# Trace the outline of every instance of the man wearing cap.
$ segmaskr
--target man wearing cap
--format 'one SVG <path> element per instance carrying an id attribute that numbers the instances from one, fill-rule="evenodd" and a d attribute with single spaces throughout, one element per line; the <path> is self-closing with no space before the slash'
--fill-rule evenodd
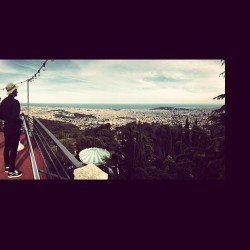
<path id="1" fill-rule="evenodd" d="M 5 172 L 8 172 L 8 178 L 20 177 L 23 173 L 15 169 L 15 165 L 17 150 L 19 142 L 21 131 L 22 120 L 20 117 L 20 105 L 19 101 L 14 98 L 17 96 L 17 87 L 14 83 L 10 83 L 5 86 L 8 96 L 2 101 L 1 106 L 1 114 L 4 121 L 4 126 L 3 130 L 5 139 L 4 158 L 5 168 Z"/>

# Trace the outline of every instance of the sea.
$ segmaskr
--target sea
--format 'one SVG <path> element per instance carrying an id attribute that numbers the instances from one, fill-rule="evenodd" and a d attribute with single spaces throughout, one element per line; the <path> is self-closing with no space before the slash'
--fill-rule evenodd
<path id="1" fill-rule="evenodd" d="M 213 104 L 88 104 L 58 103 L 30 103 L 29 106 L 32 107 L 41 107 L 62 108 L 75 108 L 96 109 L 111 109 L 115 110 L 126 109 L 152 109 L 162 107 L 184 108 L 189 109 L 217 109 L 221 107 L 223 105 Z M 21 103 L 21 106 L 27 106 L 27 103 Z"/>

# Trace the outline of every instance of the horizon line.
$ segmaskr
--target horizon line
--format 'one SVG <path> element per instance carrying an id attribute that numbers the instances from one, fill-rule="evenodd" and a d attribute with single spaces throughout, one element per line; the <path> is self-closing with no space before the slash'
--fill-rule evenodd
<path id="1" fill-rule="evenodd" d="M 86 105 L 92 104 L 105 105 L 177 105 L 175 104 L 182 105 L 222 105 L 218 103 L 78 103 L 60 102 L 30 102 L 29 104 L 69 104 Z M 20 103 L 24 104 L 28 104 L 26 102 L 20 102 Z"/>

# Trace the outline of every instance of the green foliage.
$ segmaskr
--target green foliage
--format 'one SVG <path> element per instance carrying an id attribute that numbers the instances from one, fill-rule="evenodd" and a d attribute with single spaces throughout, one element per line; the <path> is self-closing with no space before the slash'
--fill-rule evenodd
<path id="1" fill-rule="evenodd" d="M 70 139 L 63 139 L 59 141 L 69 150 L 69 153 L 70 151 L 73 155 L 75 148 L 76 150 L 75 142 L 76 141 L 71 139 L 73 138 L 68 138 Z"/>
<path id="2" fill-rule="evenodd" d="M 79 130 L 78 127 L 70 123 L 63 122 L 59 121 L 43 119 L 39 119 L 45 127 L 49 128 L 49 129 L 53 134 L 57 135 L 61 133 L 68 134 L 72 134 L 73 132 L 77 132 Z"/>
<path id="3" fill-rule="evenodd" d="M 191 131 L 192 143 L 192 147 L 198 147 L 199 145 L 201 135 L 202 131 L 202 129 L 196 124 L 194 124 Z"/>
<path id="4" fill-rule="evenodd" d="M 187 129 L 189 129 L 189 124 L 188 117 L 186 118 L 185 127 Z"/>
<path id="5" fill-rule="evenodd" d="M 169 180 L 170 178 L 166 172 L 158 169 L 155 167 L 150 167 L 146 169 L 147 175 L 148 173 L 148 178 L 152 180 Z"/>
<path id="6" fill-rule="evenodd" d="M 164 161 L 164 165 L 166 169 L 171 171 L 172 170 L 176 167 L 176 163 L 174 159 L 169 155 L 168 155 Z"/>
<path id="7" fill-rule="evenodd" d="M 136 167 L 135 175 L 135 179 L 141 180 L 145 180 L 150 179 L 150 177 L 146 170 L 144 168 L 138 167 L 137 169 Z"/>
<path id="8" fill-rule="evenodd" d="M 207 167 L 209 174 L 206 175 L 210 177 L 209 179 L 214 180 L 224 180 L 225 178 L 225 159 L 223 158 L 220 159 L 217 159 L 210 161 Z"/>
<path id="9" fill-rule="evenodd" d="M 70 152 L 73 153 L 75 149 L 79 152 L 85 148 L 94 147 L 104 148 L 111 152 L 111 158 L 106 161 L 106 167 L 115 166 L 119 168 L 120 175 L 110 177 L 109 179 L 124 180 L 198 180 L 224 179 L 225 175 L 225 139 L 223 131 L 223 123 L 218 123 L 218 119 L 214 123 L 206 126 L 206 130 L 200 127 L 196 121 L 191 128 L 187 117 L 185 128 L 180 125 L 174 127 L 157 123 L 151 124 L 145 123 L 143 124 L 132 122 L 113 131 L 110 130 L 110 124 L 102 125 L 99 127 L 80 130 L 75 126 L 70 124 L 60 122 L 48 121 L 42 121 L 49 130 L 56 135 Z"/>
<path id="10" fill-rule="evenodd" d="M 225 105 L 222 105 L 221 108 L 218 109 L 213 111 L 209 118 L 209 121 L 211 121 L 213 125 L 221 127 L 225 126 Z M 225 99 L 225 94 L 221 94 L 213 98 L 214 99 L 220 100 Z M 225 78 L 225 71 L 220 74 L 221 76 L 222 74 Z M 222 66 L 225 62 L 225 60 L 222 60 Z M 222 133 L 224 132 L 223 130 Z"/>
<path id="11" fill-rule="evenodd" d="M 177 156 L 183 153 L 186 148 L 187 148 L 186 144 L 182 141 L 176 141 L 175 146 L 174 144 L 175 151 L 175 155 Z"/>
<path id="12" fill-rule="evenodd" d="M 213 98 L 215 101 L 215 99 L 220 100 L 224 99 L 225 98 L 225 94 L 222 94 Z"/>

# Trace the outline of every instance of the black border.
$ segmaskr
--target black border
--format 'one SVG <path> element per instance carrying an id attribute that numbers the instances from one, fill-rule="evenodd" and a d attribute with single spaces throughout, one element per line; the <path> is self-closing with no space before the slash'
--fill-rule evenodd
<path id="1" fill-rule="evenodd" d="M 1 197 L 14 208 L 17 202 L 22 205 L 18 207 L 21 214 L 32 207 L 42 215 L 52 208 L 54 213 L 72 216 L 78 211 L 92 208 L 94 212 L 107 216 L 112 220 L 127 218 L 127 214 L 131 215 L 132 222 L 137 220 L 139 215 L 147 220 L 152 214 L 158 222 L 167 217 L 166 223 L 176 221 L 180 223 L 179 219 L 187 220 L 190 225 L 198 220 L 203 220 L 205 224 L 210 220 L 224 223 L 227 211 L 231 211 L 229 207 L 229 201 L 234 198 L 242 183 L 238 173 L 240 168 L 244 163 L 237 158 L 232 144 L 239 144 L 238 117 L 242 114 L 240 102 L 233 103 L 233 99 L 240 94 L 238 80 L 243 74 L 243 69 L 240 64 L 244 51 L 242 46 L 237 42 L 233 44 L 224 28 L 225 22 L 221 10 L 217 13 L 216 17 L 211 13 L 205 15 L 209 19 L 204 21 L 201 14 L 192 18 L 192 10 L 177 22 L 179 16 L 172 15 L 166 20 L 162 15 L 168 15 L 172 10 L 166 9 L 148 18 L 134 23 L 135 17 L 127 23 L 129 16 L 121 24 L 110 18 L 108 24 L 104 22 L 101 27 L 97 24 L 90 28 L 84 21 L 78 25 L 74 22 L 68 23 L 69 17 L 59 25 L 51 25 L 48 19 L 44 18 L 39 23 L 34 31 L 7 29 L 0 42 L 0 59 L 7 59 L 226 59 L 226 93 L 230 101 L 226 101 L 228 113 L 226 132 L 226 143 L 226 181 L 190 182 L 161 182 L 157 181 L 112 182 L 108 183 L 98 182 L 54 182 L 20 181 L 12 182 L 4 181 L 0 182 Z M 187 11 L 184 6 L 180 11 L 181 15 Z M 233 112 L 236 108 L 239 112 L 236 117 Z M 156 17 L 157 22 L 150 23 Z M 98 24 L 104 19 L 99 18 Z M 237 133 L 231 133 L 237 128 Z M 115 23 L 110 30 L 111 23 Z M 240 82 L 244 81 L 241 77 Z"/>

